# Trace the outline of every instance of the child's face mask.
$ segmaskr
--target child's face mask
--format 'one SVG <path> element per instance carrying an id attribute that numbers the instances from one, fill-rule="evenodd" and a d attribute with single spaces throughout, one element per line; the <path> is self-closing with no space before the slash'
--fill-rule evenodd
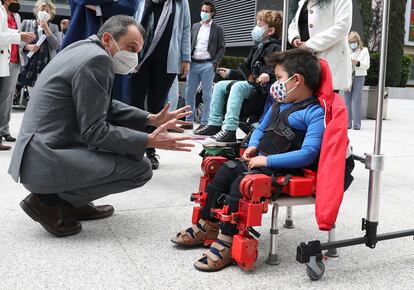
<path id="1" fill-rule="evenodd" d="M 264 27 L 263 27 L 256 25 L 252 31 L 251 32 L 252 39 L 256 42 L 261 42 L 263 40 L 265 32 L 270 28 Z"/>
<path id="2" fill-rule="evenodd" d="M 275 101 L 280 102 L 282 102 L 286 99 L 287 95 L 294 91 L 297 87 L 297 86 L 294 87 L 287 91 L 286 84 L 287 83 L 291 80 L 292 80 L 295 75 L 290 76 L 287 80 L 283 82 L 280 80 L 279 79 L 275 82 L 273 84 L 270 89 L 270 92 Z"/>

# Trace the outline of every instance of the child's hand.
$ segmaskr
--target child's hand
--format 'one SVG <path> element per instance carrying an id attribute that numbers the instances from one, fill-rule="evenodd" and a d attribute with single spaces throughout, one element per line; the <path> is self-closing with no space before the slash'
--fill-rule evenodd
<path id="1" fill-rule="evenodd" d="M 229 76 L 230 70 L 226 68 L 219 67 L 218 66 L 217 71 L 222 78 L 227 78 Z"/>
<path id="2" fill-rule="evenodd" d="M 263 73 L 258 77 L 257 81 L 258 83 L 263 85 L 269 82 L 270 81 L 270 77 L 267 73 Z"/>
<path id="3" fill-rule="evenodd" d="M 251 158 L 257 155 L 257 148 L 252 146 L 250 147 L 248 147 L 245 151 L 242 157 L 243 160 L 250 161 Z"/>
<path id="4" fill-rule="evenodd" d="M 267 167 L 267 157 L 263 156 L 258 156 L 251 158 L 249 162 L 248 163 L 248 168 L 251 169 L 261 167 Z"/>

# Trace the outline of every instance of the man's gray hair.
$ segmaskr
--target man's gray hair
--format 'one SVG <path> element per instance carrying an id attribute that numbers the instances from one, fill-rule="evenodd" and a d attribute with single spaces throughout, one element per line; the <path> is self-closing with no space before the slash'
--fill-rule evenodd
<path id="1" fill-rule="evenodd" d="M 143 37 L 144 37 L 145 31 L 143 27 L 135 21 L 133 17 L 122 15 L 117 15 L 111 17 L 102 25 L 97 34 L 97 36 L 101 39 L 104 32 L 107 32 L 111 34 L 115 41 L 117 41 L 121 36 L 125 35 L 128 31 L 129 26 L 134 25 L 132 26 L 138 27 L 137 28 Z"/>

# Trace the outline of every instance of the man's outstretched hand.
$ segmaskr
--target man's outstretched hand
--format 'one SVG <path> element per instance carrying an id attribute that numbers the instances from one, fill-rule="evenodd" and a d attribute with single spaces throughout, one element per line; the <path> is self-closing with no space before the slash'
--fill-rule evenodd
<path id="1" fill-rule="evenodd" d="M 167 129 L 172 129 L 176 130 L 178 129 L 177 125 L 182 125 L 188 122 L 181 121 L 177 119 L 173 119 L 158 127 L 153 133 L 149 134 L 148 147 L 156 148 L 161 149 L 168 150 L 181 151 L 185 151 L 190 152 L 192 147 L 194 147 L 194 143 L 184 142 L 185 140 L 191 140 L 191 136 L 185 136 L 181 134 L 174 134 L 168 133 Z"/>
<path id="2" fill-rule="evenodd" d="M 181 119 L 188 116 L 192 114 L 192 112 L 188 110 L 192 107 L 188 106 L 185 106 L 177 110 L 170 112 L 168 111 L 170 107 L 170 103 L 167 103 L 163 109 L 157 114 L 150 114 L 149 116 L 148 125 L 152 125 L 153 126 L 158 127 L 174 119 Z M 184 132 L 184 130 L 180 128 L 176 127 L 174 128 L 170 128 L 168 129 L 173 129 L 180 132 Z M 177 124 L 184 125 L 188 125 L 192 123 L 182 121 L 182 122 Z"/>

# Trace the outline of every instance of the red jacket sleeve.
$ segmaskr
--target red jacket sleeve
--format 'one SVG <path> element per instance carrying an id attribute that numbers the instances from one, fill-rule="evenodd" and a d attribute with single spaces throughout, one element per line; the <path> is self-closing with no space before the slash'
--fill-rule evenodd
<path id="1" fill-rule="evenodd" d="M 326 126 L 323 138 L 317 176 L 315 211 L 317 222 L 320 230 L 327 231 L 331 230 L 336 221 L 339 209 L 343 198 L 344 190 L 344 179 L 346 155 L 346 150 L 348 142 L 347 131 L 348 116 L 346 107 L 341 97 L 335 93 L 330 112 L 330 116 L 325 118 L 331 121 Z"/>

